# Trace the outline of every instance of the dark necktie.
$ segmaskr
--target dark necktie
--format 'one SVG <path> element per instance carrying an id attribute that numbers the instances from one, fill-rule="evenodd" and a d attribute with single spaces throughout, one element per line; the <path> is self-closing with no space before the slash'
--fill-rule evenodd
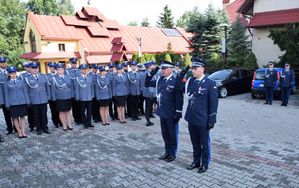
<path id="1" fill-rule="evenodd" d="M 36 81 L 38 81 L 38 76 L 36 74 L 35 77 Z"/>

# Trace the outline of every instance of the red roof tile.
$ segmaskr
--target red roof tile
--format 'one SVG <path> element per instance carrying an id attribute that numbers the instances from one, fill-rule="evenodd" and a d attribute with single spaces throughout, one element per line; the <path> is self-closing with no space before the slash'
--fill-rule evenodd
<path id="1" fill-rule="evenodd" d="M 111 62 L 111 60 L 110 60 L 112 55 L 93 55 L 91 56 L 87 56 L 86 59 L 89 64 L 104 64 L 108 63 L 107 64 Z"/>
<path id="2" fill-rule="evenodd" d="M 112 52 L 118 52 L 123 50 L 126 51 L 126 49 L 124 45 L 122 44 L 113 44 L 112 48 L 111 49 Z"/>
<path id="3" fill-rule="evenodd" d="M 255 27 L 270 26 L 287 24 L 292 23 L 299 23 L 299 8 L 295 9 L 291 9 L 285 10 L 273 11 L 267 12 L 255 13 L 249 23 L 248 27 Z"/>
<path id="4" fill-rule="evenodd" d="M 77 26 L 91 26 L 92 24 L 93 23 L 89 22 L 77 19 L 78 18 L 74 16 L 62 15 L 61 16 L 62 19 L 66 25 Z"/>
<path id="5" fill-rule="evenodd" d="M 109 60 L 114 61 L 119 61 L 123 60 L 127 61 L 128 59 L 125 53 L 123 52 L 116 52 L 118 53 L 113 53 L 111 59 Z"/>
<path id="6" fill-rule="evenodd" d="M 109 29 L 113 29 L 117 30 L 121 27 L 120 26 L 117 22 L 118 21 L 113 20 L 110 20 L 106 19 L 104 22 L 100 22 L 100 24 L 101 26 Z"/>
<path id="7" fill-rule="evenodd" d="M 40 59 L 47 59 L 58 58 L 56 59 L 61 58 L 70 58 L 75 57 L 79 58 L 81 57 L 79 53 L 80 52 L 65 52 L 49 53 L 37 53 L 31 52 L 33 53 L 24 53 L 22 56 L 21 54 L 21 58 L 26 59 L 33 59 L 31 60 Z"/>
<path id="8" fill-rule="evenodd" d="M 92 26 L 86 28 L 90 31 L 90 32 L 93 37 L 100 36 L 109 37 L 109 32 L 106 28 L 102 28 L 98 23 L 94 23 L 93 25 L 92 23 Z"/>
<path id="9" fill-rule="evenodd" d="M 94 16 L 98 18 L 100 20 L 105 21 L 106 19 L 104 15 L 99 12 L 96 8 L 92 7 L 83 7 L 82 10 L 82 12 L 84 12 L 89 16 Z"/>
<path id="10" fill-rule="evenodd" d="M 243 25 L 246 26 L 246 18 L 237 12 L 237 11 L 242 5 L 245 1 L 246 0 L 236 0 L 230 4 L 223 10 L 227 13 L 230 23 L 234 23 L 237 19 L 239 15 L 240 16 L 242 21 Z"/>
<path id="11" fill-rule="evenodd" d="M 77 14 L 76 15 L 80 18 L 83 19 L 87 19 L 88 18 L 83 12 L 79 11 L 75 13 Z"/>

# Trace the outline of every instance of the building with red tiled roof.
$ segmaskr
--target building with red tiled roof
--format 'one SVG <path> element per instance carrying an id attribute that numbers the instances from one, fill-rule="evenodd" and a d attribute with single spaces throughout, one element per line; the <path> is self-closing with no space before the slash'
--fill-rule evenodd
<path id="1" fill-rule="evenodd" d="M 270 33 L 270 29 L 274 27 L 282 27 L 287 24 L 299 23 L 299 1 L 297 0 L 245 0 L 238 10 L 238 12 L 246 16 L 250 20 L 247 26 L 250 30 L 252 35 L 252 50 L 256 56 L 258 63 L 260 67 L 267 64 L 270 61 L 279 61 L 279 58 L 283 53 L 278 46 L 273 43 L 273 40 L 268 37 Z"/>
<path id="2" fill-rule="evenodd" d="M 231 24 L 235 22 L 236 21 L 238 17 L 240 17 L 244 26 L 245 27 L 247 23 L 246 20 L 246 18 L 241 14 L 236 11 L 241 7 L 245 0 L 223 0 L 223 9 L 226 13 L 228 17 L 229 21 Z"/>
<path id="3" fill-rule="evenodd" d="M 45 63 L 51 61 L 59 61 L 66 62 L 71 57 L 78 57 L 80 63 L 99 64 L 106 64 L 115 61 L 128 61 L 132 54 L 138 52 L 141 38 L 141 49 L 142 53 L 162 53 L 167 51 L 170 43 L 173 53 L 184 54 L 190 52 L 189 46 L 192 35 L 181 28 L 169 29 L 165 29 L 150 27 L 146 27 L 128 26 L 120 25 L 117 21 L 108 19 L 94 7 L 84 7 L 73 16 L 65 16 L 67 15 L 55 16 L 38 15 L 28 12 L 24 37 L 25 52 L 22 56 L 22 58 L 39 61 L 41 64 L 43 72 L 46 70 Z"/>

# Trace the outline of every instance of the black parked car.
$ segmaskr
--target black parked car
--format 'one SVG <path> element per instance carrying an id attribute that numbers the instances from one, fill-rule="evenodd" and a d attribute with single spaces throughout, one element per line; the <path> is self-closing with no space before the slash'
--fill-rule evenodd
<path id="1" fill-rule="evenodd" d="M 253 76 L 253 72 L 250 71 L 245 69 L 223 69 L 225 70 L 220 70 L 215 72 L 209 76 L 207 77 L 215 81 L 218 89 L 218 96 L 222 98 L 224 98 L 229 95 L 240 93 L 243 93 L 251 91 L 251 84 Z"/>

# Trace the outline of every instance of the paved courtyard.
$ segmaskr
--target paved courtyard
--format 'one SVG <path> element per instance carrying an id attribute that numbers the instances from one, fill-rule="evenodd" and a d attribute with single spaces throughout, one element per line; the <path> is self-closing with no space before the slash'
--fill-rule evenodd
<path id="1" fill-rule="evenodd" d="M 0 145 L 0 188 L 13 187 L 128 187 L 259 187 L 299 187 L 299 95 L 292 96 L 290 104 L 287 108 L 279 106 L 280 102 L 276 100 L 272 106 L 264 105 L 262 100 L 251 100 L 250 94 L 243 94 L 219 100 L 218 123 L 211 132 L 212 144 L 212 163 L 207 173 L 199 174 L 195 171 L 187 171 L 185 167 L 192 162 L 192 148 L 186 122 L 182 120 L 180 121 L 179 144 L 177 159 L 172 164 L 156 159 L 164 152 L 158 119 L 154 119 L 155 125 L 147 128 L 144 120 L 134 122 L 129 121 L 125 126 L 114 121 L 108 128 L 96 123 L 95 128 L 86 130 L 81 126 L 75 125 L 73 131 L 64 132 L 60 129 L 55 129 L 50 120 L 49 125 L 53 134 L 38 136 L 34 133 L 28 133 L 28 138 L 20 140 L 16 135 L 5 136 L 5 142 Z M 0 118 L 1 126 L 0 131 L 3 135 L 5 131 L 2 112 Z"/>

